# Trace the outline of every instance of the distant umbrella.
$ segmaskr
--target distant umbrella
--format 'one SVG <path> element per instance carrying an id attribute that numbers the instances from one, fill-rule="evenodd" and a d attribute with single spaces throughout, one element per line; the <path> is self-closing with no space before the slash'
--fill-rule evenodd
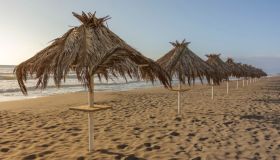
<path id="1" fill-rule="evenodd" d="M 226 61 L 226 63 L 229 67 L 231 71 L 230 74 L 230 76 L 239 78 L 242 77 L 242 73 L 243 73 L 241 66 L 240 67 L 237 63 L 236 64 L 232 58 L 228 58 Z"/>
<path id="2" fill-rule="evenodd" d="M 56 87 L 60 87 L 62 80 L 65 80 L 67 74 L 71 71 L 75 71 L 78 79 L 82 84 L 88 88 L 89 94 L 89 127 L 92 127 L 92 114 L 91 109 L 94 108 L 93 96 L 94 80 L 93 76 L 97 75 L 100 80 L 102 76 L 107 80 L 111 77 L 123 77 L 124 79 L 131 78 L 141 79 L 154 82 L 157 78 L 166 87 L 170 86 L 170 79 L 167 73 L 156 63 L 152 60 L 144 56 L 136 50 L 135 50 L 103 24 L 103 23 L 111 17 L 96 18 L 95 14 L 89 13 L 87 14 L 83 12 L 81 15 L 73 12 L 73 14 L 82 24 L 67 31 L 63 36 L 56 39 L 47 47 L 31 58 L 20 64 L 16 67 L 15 71 L 20 88 L 23 93 L 27 95 L 27 89 L 24 82 L 27 80 L 28 76 L 35 76 L 34 78 L 38 79 L 36 87 L 46 88 L 50 77 L 53 76 Z M 89 150 L 92 151 L 92 141 L 91 136 L 92 128 L 89 128 L 90 135 L 89 144 L 90 142 Z"/>
<path id="3" fill-rule="evenodd" d="M 227 80 L 227 87 L 228 85 L 228 81 L 231 74 L 231 70 L 226 63 L 221 60 L 220 58 L 220 54 L 208 54 L 210 55 L 205 55 L 209 58 L 205 61 L 215 70 L 215 74 L 216 74 L 218 78 L 219 76 L 219 81 L 226 80 Z M 212 87 L 212 100 L 214 95 L 213 92 L 213 85 Z"/>
<path id="4" fill-rule="evenodd" d="M 240 73 L 241 78 L 242 76 L 243 84 L 243 88 L 245 85 L 245 84 L 246 73 L 247 75 L 246 71 L 247 72 L 246 69 L 247 68 L 244 68 L 243 64 L 240 63 L 236 63 L 238 67 L 239 67 L 241 72 Z"/>
<path id="5" fill-rule="evenodd" d="M 247 82 L 247 85 L 249 85 L 249 79 L 252 75 L 252 69 L 249 65 L 245 64 L 242 64 L 243 70 L 244 68 L 244 74 L 245 72 L 244 76 Z"/>
<path id="6" fill-rule="evenodd" d="M 267 74 L 263 71 L 262 70 L 251 65 L 246 65 L 246 67 L 247 67 L 249 71 L 250 83 L 255 79 L 258 78 L 265 76 L 267 76 Z"/>
<path id="7" fill-rule="evenodd" d="M 232 58 L 228 58 L 226 62 L 227 66 L 228 65 L 231 70 L 231 74 L 229 74 L 233 77 L 236 77 L 237 79 L 237 84 L 236 82 L 237 86 L 236 86 L 238 89 L 239 85 L 239 78 L 242 77 L 243 72 L 242 68 L 239 64 L 235 63 L 233 59 Z"/>
<path id="8" fill-rule="evenodd" d="M 176 78 L 178 78 L 179 82 L 178 92 L 178 115 L 180 112 L 180 99 L 181 93 L 185 90 L 181 88 L 181 84 L 185 84 L 186 82 L 190 85 L 193 85 L 195 83 L 195 79 L 198 78 L 200 79 L 201 83 L 203 83 L 203 79 L 206 78 L 209 84 L 210 78 L 214 79 L 215 83 L 219 83 L 217 81 L 218 79 L 214 73 L 214 70 L 204 61 L 189 49 L 188 46 L 191 43 L 184 40 L 181 42 L 171 42 L 173 49 L 172 49 L 166 54 L 162 57 L 157 60 L 158 63 L 169 73 L 171 77 Z"/>

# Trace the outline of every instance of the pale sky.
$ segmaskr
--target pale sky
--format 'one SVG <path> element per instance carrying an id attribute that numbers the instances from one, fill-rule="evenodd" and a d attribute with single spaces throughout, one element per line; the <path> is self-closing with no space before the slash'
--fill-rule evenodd
<path id="1" fill-rule="evenodd" d="M 79 12 L 83 11 L 90 12 L 97 11 L 97 16 L 104 16 L 109 15 L 113 18 L 108 21 L 109 28 L 132 46 L 141 52 L 146 56 L 156 60 L 171 49 L 170 41 L 183 40 L 191 41 L 190 48 L 196 53 L 203 58 L 205 54 L 213 52 L 221 53 L 223 57 L 235 57 L 238 59 L 254 57 L 260 59 L 265 58 L 280 59 L 280 1 L 274 0 L 267 1 L 261 0 L 208 0 L 135 0 L 78 0 L 50 0 L 46 1 L 32 0 L 0 0 L 0 17 L 1 21 L 0 30 L 0 65 L 5 64 L 17 64 L 29 58 L 48 45 L 50 41 L 65 33 L 72 26 L 79 25 L 79 22 L 71 14 L 72 11 Z M 261 62 L 257 65 L 262 66 Z"/>

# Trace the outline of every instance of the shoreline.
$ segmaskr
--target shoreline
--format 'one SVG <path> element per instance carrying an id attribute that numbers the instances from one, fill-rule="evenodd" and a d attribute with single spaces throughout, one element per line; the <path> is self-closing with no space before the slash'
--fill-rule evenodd
<path id="1" fill-rule="evenodd" d="M 40 91 L 47 91 L 49 89 L 57 89 L 63 92 L 59 93 L 55 93 L 50 92 L 50 93 L 41 94 L 33 95 L 29 97 L 26 97 L 21 93 L 19 88 L 18 87 L 17 91 L 8 92 L 6 93 L 11 93 L 20 92 L 21 95 L 16 95 L 14 99 L 13 97 L 13 96 L 4 96 L 0 95 L 0 103 L 5 102 L 17 101 L 21 100 L 34 99 L 38 98 L 51 96 L 63 94 L 78 93 L 83 92 L 87 92 L 85 91 L 80 90 L 76 91 L 69 91 L 64 92 L 63 89 L 67 89 L 68 86 L 69 87 L 83 87 L 80 85 L 65 85 L 67 86 L 66 88 L 62 88 L 65 87 L 62 85 L 60 89 L 54 86 L 48 87 L 45 89 Z M 129 91 L 141 89 L 146 89 L 153 88 L 164 87 L 160 84 L 157 84 L 153 85 L 149 83 L 143 87 L 138 87 L 140 86 L 133 88 L 134 87 L 123 89 L 124 90 L 119 90 L 101 89 L 95 90 L 95 93 L 102 92 L 116 92 Z M 100 85 L 108 86 L 121 85 L 127 85 L 135 83 L 138 83 L 135 81 L 130 81 L 132 82 L 124 83 L 108 83 L 110 84 L 105 83 L 97 84 L 97 86 Z M 207 82 L 204 82 L 204 84 L 201 84 L 201 82 L 197 80 L 195 86 L 200 86 L 200 85 L 204 86 L 208 86 Z M 39 91 L 41 90 L 39 89 L 32 88 L 31 92 L 32 91 Z M 232 79 L 229 81 L 233 82 L 237 80 L 236 79 Z M 177 82 L 175 79 L 175 83 L 174 85 L 176 89 L 176 87 Z M 10 100 L 1 100 L 1 98 L 3 99 L 7 98 Z M 188 86 L 187 84 L 187 87 L 191 88 L 194 86 Z M 139 82 L 143 82 L 145 81 L 141 81 Z"/>

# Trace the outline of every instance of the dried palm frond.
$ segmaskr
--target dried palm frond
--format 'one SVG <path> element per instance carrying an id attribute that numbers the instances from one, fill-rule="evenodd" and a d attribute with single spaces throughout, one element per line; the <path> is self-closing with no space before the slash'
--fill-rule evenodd
<path id="1" fill-rule="evenodd" d="M 238 78 L 243 77 L 244 73 L 243 69 L 242 71 L 242 67 L 240 64 L 233 62 L 235 61 L 231 58 L 228 58 L 226 62 L 226 63 L 230 69 L 231 71 L 231 75 L 229 76 L 233 76 Z"/>
<path id="2" fill-rule="evenodd" d="M 81 12 L 82 14 L 73 13 L 74 16 L 82 22 L 80 26 L 72 28 L 61 37 L 56 39 L 47 47 L 39 52 L 33 57 L 18 65 L 15 69 L 15 71 L 21 91 L 25 94 L 27 94 L 27 90 L 24 83 L 29 75 L 35 75 L 35 78 L 38 79 L 37 86 L 43 89 L 47 87 L 49 76 L 53 75 L 55 84 L 58 88 L 61 84 L 61 80 L 65 80 L 66 76 L 71 70 L 75 71 L 78 79 L 82 84 L 86 86 L 91 90 L 90 77 L 95 74 L 99 77 L 103 77 L 108 80 L 111 77 L 122 77 L 125 79 L 135 77 L 133 78 L 148 80 L 154 82 L 157 78 L 166 87 L 170 87 L 170 77 L 159 65 L 152 60 L 144 56 L 136 50 L 134 49 L 104 25 L 104 22 L 110 18 L 109 16 L 98 18 L 94 14 Z M 142 65 L 146 65 L 143 67 L 138 67 Z"/>
<path id="3" fill-rule="evenodd" d="M 242 64 L 243 69 L 245 74 L 244 74 L 243 78 L 244 76 L 246 78 L 251 77 L 252 73 L 251 74 L 252 71 L 250 67 L 248 67 L 250 66 L 246 64 Z"/>
<path id="4" fill-rule="evenodd" d="M 169 73 L 171 77 L 175 77 L 178 78 L 181 83 L 185 84 L 187 80 L 189 85 L 194 84 L 195 79 L 198 78 L 200 79 L 202 84 L 202 79 L 206 77 L 207 78 L 209 84 L 210 78 L 214 79 L 214 82 L 218 84 L 216 75 L 213 74 L 214 70 L 206 63 L 199 57 L 195 54 L 188 48 L 188 44 L 190 44 L 190 42 L 186 42 L 184 39 L 182 42 L 174 41 L 176 42 L 170 42 L 173 46 L 174 48 L 172 49 L 166 54 L 162 57 L 157 60 L 158 63 Z"/>
<path id="5" fill-rule="evenodd" d="M 209 58 L 205 61 L 215 70 L 216 77 L 219 77 L 221 81 L 225 79 L 225 80 L 229 80 L 228 79 L 231 74 L 231 70 L 226 63 L 221 60 L 220 58 L 220 54 L 208 54 L 210 55 L 205 55 Z"/>
<path id="6" fill-rule="evenodd" d="M 255 78 L 259 78 L 265 76 L 267 76 L 267 74 L 262 70 L 251 65 L 244 64 L 244 66 L 247 70 L 247 77 Z"/>

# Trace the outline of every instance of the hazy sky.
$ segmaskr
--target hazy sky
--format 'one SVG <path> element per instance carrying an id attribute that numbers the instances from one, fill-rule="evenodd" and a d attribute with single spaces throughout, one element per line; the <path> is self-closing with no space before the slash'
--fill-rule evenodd
<path id="1" fill-rule="evenodd" d="M 229 56 L 238 58 L 255 57 L 280 57 L 280 1 L 276 0 L 197 0 L 86 0 L 50 0 L 46 1 L 34 0 L 0 0 L 0 18 L 1 22 L 0 29 L 0 64 L 17 64 L 32 56 L 37 52 L 47 46 L 48 42 L 63 34 L 72 26 L 79 25 L 79 21 L 71 15 L 72 10 L 80 13 L 81 11 L 92 12 L 97 11 L 97 16 L 104 16 L 109 15 L 113 18 L 108 21 L 109 28 L 128 43 L 150 58 L 157 59 L 171 49 L 171 45 L 167 42 L 185 39 L 191 41 L 190 48 L 201 57 L 208 53 L 213 52 L 222 53 L 223 57 Z"/>

